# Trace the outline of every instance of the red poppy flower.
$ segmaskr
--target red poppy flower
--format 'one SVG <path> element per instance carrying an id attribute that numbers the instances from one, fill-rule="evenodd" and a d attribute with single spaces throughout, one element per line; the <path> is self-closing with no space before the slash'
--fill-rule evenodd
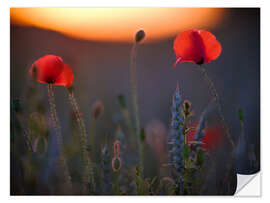
<path id="1" fill-rule="evenodd" d="M 57 56 L 51 55 L 46 55 L 35 61 L 32 65 L 30 69 L 30 75 L 36 80 L 41 83 L 44 83 L 58 85 L 66 86 L 68 88 L 72 86 L 74 78 L 72 70 L 67 64 L 65 64 L 61 58 Z"/>
<path id="2" fill-rule="evenodd" d="M 218 125 L 214 125 L 216 126 L 209 126 L 204 129 L 205 134 L 202 141 L 205 144 L 202 144 L 202 148 L 206 149 L 207 151 L 211 151 L 217 149 L 221 144 L 223 140 L 225 134 L 224 133 L 222 126 Z M 187 132 L 187 142 L 192 142 L 194 139 L 196 131 L 194 130 Z"/>
<path id="3" fill-rule="evenodd" d="M 174 41 L 174 50 L 176 54 L 177 59 L 174 65 L 175 68 L 178 63 L 185 62 L 193 62 L 199 64 L 208 63 L 213 60 L 214 60 L 220 55 L 222 48 L 220 44 L 216 39 L 216 38 L 213 34 L 209 32 L 204 30 L 200 30 L 192 29 L 193 30 L 189 30 L 185 31 L 178 35 Z"/>

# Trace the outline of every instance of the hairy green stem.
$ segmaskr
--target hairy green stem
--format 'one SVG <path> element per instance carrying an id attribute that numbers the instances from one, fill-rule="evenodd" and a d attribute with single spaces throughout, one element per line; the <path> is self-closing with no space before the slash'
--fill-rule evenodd
<path id="1" fill-rule="evenodd" d="M 71 176 L 70 176 L 66 160 L 65 155 L 63 151 L 63 137 L 62 139 L 60 124 L 59 124 L 57 115 L 55 101 L 54 99 L 53 86 L 54 85 L 50 84 L 48 86 L 48 92 L 50 108 L 52 121 L 53 121 L 56 132 L 56 137 L 57 143 L 59 150 L 60 153 L 59 158 L 60 163 L 63 169 L 63 172 L 66 184 L 69 189 L 72 190 L 72 187 Z"/>
<path id="2" fill-rule="evenodd" d="M 141 170 L 142 170 L 143 168 L 142 164 L 143 166 L 142 159 L 143 161 L 142 153 L 142 149 L 140 137 L 140 125 L 139 114 L 137 96 L 137 91 L 136 72 L 136 52 L 138 43 L 137 45 L 136 41 L 133 45 L 131 52 L 130 67 L 130 75 L 131 91 L 132 103 L 133 111 L 135 119 L 135 130 L 137 139 L 137 143 L 139 154 L 140 159 L 139 162 L 139 166 Z M 143 171 L 140 173 L 143 174 Z"/>
<path id="3" fill-rule="evenodd" d="M 93 168 L 92 163 L 89 156 L 88 157 L 87 142 L 87 134 L 86 130 L 85 125 L 80 112 L 79 107 L 74 96 L 73 90 L 70 88 L 68 89 L 69 97 L 69 98 L 74 110 L 81 133 L 80 139 L 82 158 L 87 174 L 85 178 L 84 176 L 84 182 L 85 190 L 87 190 L 87 186 L 89 186 L 91 192 L 95 192 L 95 184 Z"/>
<path id="4" fill-rule="evenodd" d="M 200 70 L 202 74 L 204 77 L 204 78 L 207 82 L 209 86 L 210 90 L 214 97 L 217 104 L 219 115 L 222 121 L 224 129 L 225 129 L 226 133 L 226 135 L 233 148 L 234 150 L 235 148 L 235 144 L 229 132 L 229 130 L 225 122 L 225 120 L 224 116 L 222 112 L 221 106 L 219 101 L 219 97 L 213 83 L 208 76 L 207 72 L 206 71 L 202 66 L 201 64 L 200 67 L 199 65 L 200 69 Z"/>
<path id="5" fill-rule="evenodd" d="M 225 129 L 226 133 L 226 135 L 228 139 L 232 146 L 232 150 L 230 153 L 229 157 L 230 157 L 228 162 L 227 164 L 227 168 L 225 178 L 228 179 L 229 179 L 233 165 L 233 164 L 235 160 L 235 154 L 236 146 L 229 132 L 229 130 L 225 122 L 225 120 L 224 116 L 222 112 L 221 106 L 219 101 L 219 97 L 213 83 L 208 76 L 206 71 L 200 64 L 200 70 L 204 78 L 207 82 L 211 91 L 211 92 L 213 95 L 217 104 L 219 115 L 222 121 L 224 129 Z"/>

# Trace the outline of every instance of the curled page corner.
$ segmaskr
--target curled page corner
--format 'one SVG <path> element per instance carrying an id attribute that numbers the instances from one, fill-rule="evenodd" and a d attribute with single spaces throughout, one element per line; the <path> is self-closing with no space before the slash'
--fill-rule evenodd
<path id="1" fill-rule="evenodd" d="M 257 197 L 261 196 L 261 174 L 262 173 L 258 172 L 257 173 L 249 175 L 247 175 L 237 174 L 237 186 L 235 194 L 235 196 L 257 196 Z"/>

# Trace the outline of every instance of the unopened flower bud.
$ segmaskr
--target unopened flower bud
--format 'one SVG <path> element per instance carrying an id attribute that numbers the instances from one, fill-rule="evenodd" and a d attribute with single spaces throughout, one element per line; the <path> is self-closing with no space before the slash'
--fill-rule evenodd
<path id="1" fill-rule="evenodd" d="M 145 34 L 144 30 L 139 30 L 136 34 L 135 39 L 136 43 L 138 43 L 144 39 L 145 35 Z"/>
<path id="2" fill-rule="evenodd" d="M 121 166 L 121 158 L 119 157 L 114 157 L 112 160 L 112 168 L 114 172 L 116 172 L 120 170 Z"/>

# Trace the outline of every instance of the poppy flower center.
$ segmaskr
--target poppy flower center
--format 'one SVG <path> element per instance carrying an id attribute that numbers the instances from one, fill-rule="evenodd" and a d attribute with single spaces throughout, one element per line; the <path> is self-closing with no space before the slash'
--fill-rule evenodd
<path id="1" fill-rule="evenodd" d="M 55 83 L 55 79 L 53 78 L 47 78 L 46 81 L 47 83 L 51 84 Z"/>
<path id="2" fill-rule="evenodd" d="M 201 57 L 201 60 L 195 64 L 202 65 L 204 62 L 204 57 Z"/>

